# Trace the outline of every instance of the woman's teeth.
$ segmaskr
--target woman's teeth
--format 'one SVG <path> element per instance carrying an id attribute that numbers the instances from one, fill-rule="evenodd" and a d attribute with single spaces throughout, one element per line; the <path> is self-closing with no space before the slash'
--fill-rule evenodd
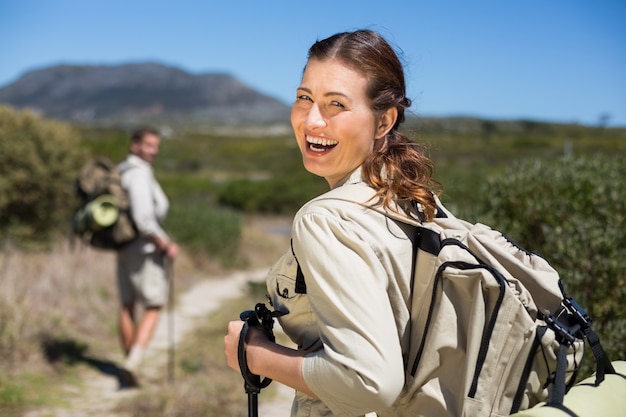
<path id="1" fill-rule="evenodd" d="M 313 151 L 318 152 L 322 152 L 327 150 L 337 145 L 338 141 L 330 139 L 317 137 L 313 137 L 307 136 L 306 140 L 309 145 L 309 148 Z"/>

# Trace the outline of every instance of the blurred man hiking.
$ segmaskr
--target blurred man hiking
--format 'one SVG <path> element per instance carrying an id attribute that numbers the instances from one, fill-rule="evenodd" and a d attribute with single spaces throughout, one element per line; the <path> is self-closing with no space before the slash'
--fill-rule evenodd
<path id="1" fill-rule="evenodd" d="M 161 309 L 167 302 L 169 286 L 165 263 L 171 261 L 177 256 L 179 249 L 162 228 L 161 223 L 165 217 L 170 203 L 154 176 L 151 164 L 159 151 L 160 135 L 156 130 L 146 128 L 135 131 L 131 137 L 130 154 L 118 167 L 122 176 L 122 185 L 127 191 L 129 196 L 131 215 L 139 234 L 138 238 L 117 251 L 117 275 L 121 306 L 119 317 L 119 332 L 123 350 L 126 356 L 123 368 L 124 383 L 127 387 L 138 386 L 136 377 L 146 349 L 153 335 L 159 320 Z M 137 322 L 135 315 L 137 304 L 143 305 L 143 313 Z"/>

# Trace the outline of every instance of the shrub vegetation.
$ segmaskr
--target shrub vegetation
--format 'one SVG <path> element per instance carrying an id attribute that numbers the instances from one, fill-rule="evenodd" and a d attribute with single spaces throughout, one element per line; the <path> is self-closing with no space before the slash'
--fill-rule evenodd
<path id="1" fill-rule="evenodd" d="M 556 160 L 544 161 L 537 159 L 521 161 L 515 164 L 503 174 L 490 178 L 481 190 L 482 200 L 472 207 L 473 217 L 502 231 L 524 247 L 542 255 L 559 271 L 566 291 L 584 307 L 595 322 L 594 327 L 602 336 L 604 346 L 614 359 L 626 357 L 626 248 L 626 165 L 622 156 L 593 155 L 582 157 L 564 157 Z"/>
<path id="2" fill-rule="evenodd" d="M 73 181 L 79 167 L 84 160 L 84 152 L 80 145 L 80 137 L 77 131 L 67 124 L 42 118 L 31 112 L 25 111 L 16 111 L 7 106 L 0 106 L 0 214 L 0 235 L 3 241 L 11 241 L 17 244 L 37 244 L 46 243 L 68 224 L 67 207 L 74 196 Z"/>

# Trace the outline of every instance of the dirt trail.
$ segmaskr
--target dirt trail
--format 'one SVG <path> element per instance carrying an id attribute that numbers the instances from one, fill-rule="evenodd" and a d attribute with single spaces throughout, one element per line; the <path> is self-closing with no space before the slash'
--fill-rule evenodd
<path id="1" fill-rule="evenodd" d="M 167 366 L 171 340 L 174 344 L 174 349 L 196 325 L 197 321 L 207 316 L 228 300 L 243 296 L 247 282 L 264 280 L 267 268 L 238 272 L 222 278 L 201 281 L 177 297 L 176 307 L 169 317 L 169 311 L 164 312 L 146 353 L 146 361 L 156 364 L 155 368 Z M 23 417 L 117 417 L 113 410 L 118 401 L 138 394 L 138 390 L 120 390 L 117 379 L 103 373 L 91 371 L 84 375 L 83 386 L 67 396 L 72 398 L 67 406 L 51 409 L 30 411 Z M 277 395 L 259 397 L 259 415 L 277 417 L 289 415 L 293 390 L 274 382 L 272 385 Z M 142 374 L 142 378 L 150 378 L 151 376 Z"/>

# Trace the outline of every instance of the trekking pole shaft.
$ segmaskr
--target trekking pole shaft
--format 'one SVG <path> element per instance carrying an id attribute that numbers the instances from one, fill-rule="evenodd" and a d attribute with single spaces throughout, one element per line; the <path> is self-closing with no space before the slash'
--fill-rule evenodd
<path id="1" fill-rule="evenodd" d="M 248 416 L 251 417 L 258 417 L 258 395 L 255 393 L 249 393 L 248 396 Z"/>
<path id="2" fill-rule="evenodd" d="M 168 342 L 169 346 L 168 365 L 168 381 L 173 384 L 174 381 L 174 366 L 175 362 L 174 345 L 174 318 L 173 314 L 174 294 L 173 264 L 174 261 L 166 258 L 166 272 L 169 283 L 168 306 L 168 336 L 169 340 Z"/>

